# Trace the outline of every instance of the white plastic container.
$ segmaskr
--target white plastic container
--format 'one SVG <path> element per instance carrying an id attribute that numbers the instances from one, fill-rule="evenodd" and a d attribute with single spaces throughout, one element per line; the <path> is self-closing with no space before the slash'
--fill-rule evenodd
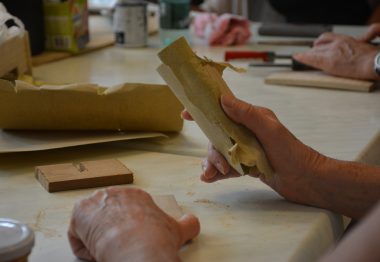
<path id="1" fill-rule="evenodd" d="M 0 218 L 0 261 L 5 262 L 28 262 L 28 257 L 31 252 L 34 245 L 34 234 L 32 230 L 28 226 L 17 221 L 12 219 Z"/>

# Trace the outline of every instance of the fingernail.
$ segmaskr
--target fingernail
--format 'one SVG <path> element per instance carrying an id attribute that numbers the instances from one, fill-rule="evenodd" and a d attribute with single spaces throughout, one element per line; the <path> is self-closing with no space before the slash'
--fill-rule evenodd
<path id="1" fill-rule="evenodd" d="M 226 94 L 228 95 L 223 95 L 221 99 L 222 101 L 223 106 L 229 108 L 233 107 L 234 103 L 235 103 L 234 98 L 232 95 Z"/>
<path id="2" fill-rule="evenodd" d="M 205 160 L 203 160 L 201 164 L 202 170 L 204 173 L 206 171 L 207 167 L 207 161 Z"/>
<path id="3" fill-rule="evenodd" d="M 223 165 L 219 162 L 217 162 L 216 165 L 216 167 L 220 173 L 221 172 L 224 176 L 225 175 L 225 171 Z"/>

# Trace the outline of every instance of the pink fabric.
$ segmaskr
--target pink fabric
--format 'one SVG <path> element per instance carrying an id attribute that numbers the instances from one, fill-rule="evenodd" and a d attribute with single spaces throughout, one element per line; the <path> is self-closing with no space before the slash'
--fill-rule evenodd
<path id="1" fill-rule="evenodd" d="M 224 14 L 218 17 L 216 14 L 210 13 L 201 13 L 196 16 L 194 22 L 194 29 L 197 36 L 202 37 L 207 39 L 210 45 L 219 45 L 223 46 L 236 45 L 241 45 L 246 43 L 250 39 L 251 35 L 250 28 L 250 24 L 248 20 L 242 17 L 230 14 Z"/>

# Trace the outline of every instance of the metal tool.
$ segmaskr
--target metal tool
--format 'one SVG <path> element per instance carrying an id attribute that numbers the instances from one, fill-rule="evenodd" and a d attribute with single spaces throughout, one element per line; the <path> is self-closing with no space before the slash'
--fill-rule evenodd
<path id="1" fill-rule="evenodd" d="M 295 71 L 317 70 L 319 70 L 315 68 L 304 64 L 294 59 L 293 59 L 292 55 L 284 54 L 277 54 L 271 51 L 225 51 L 225 61 L 228 61 L 236 59 L 258 59 L 264 62 L 250 63 L 249 66 L 252 67 L 289 67 Z M 275 63 L 275 59 L 285 59 L 290 61 L 290 63 Z"/>
<path id="2" fill-rule="evenodd" d="M 320 70 L 318 69 L 302 63 L 292 58 L 290 59 L 291 63 L 275 63 L 271 61 L 272 62 L 262 63 L 250 63 L 249 66 L 252 67 L 288 67 L 295 71 L 299 71 L 316 70 Z"/>
<path id="3" fill-rule="evenodd" d="M 287 55 L 277 54 L 275 52 L 269 51 L 226 51 L 224 57 L 225 61 L 228 61 L 236 59 L 260 59 L 266 62 L 272 62 L 276 59 L 291 59 L 292 57 L 291 55 Z"/>

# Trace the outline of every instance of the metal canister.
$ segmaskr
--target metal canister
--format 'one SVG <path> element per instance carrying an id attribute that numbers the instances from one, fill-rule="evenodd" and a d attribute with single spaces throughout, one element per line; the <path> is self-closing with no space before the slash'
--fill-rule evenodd
<path id="1" fill-rule="evenodd" d="M 143 1 L 131 0 L 119 0 L 115 7 L 115 11 L 113 21 L 113 26 L 115 34 L 117 44 L 124 47 L 143 47 L 147 45 L 148 32 L 147 29 L 147 2 Z"/>

